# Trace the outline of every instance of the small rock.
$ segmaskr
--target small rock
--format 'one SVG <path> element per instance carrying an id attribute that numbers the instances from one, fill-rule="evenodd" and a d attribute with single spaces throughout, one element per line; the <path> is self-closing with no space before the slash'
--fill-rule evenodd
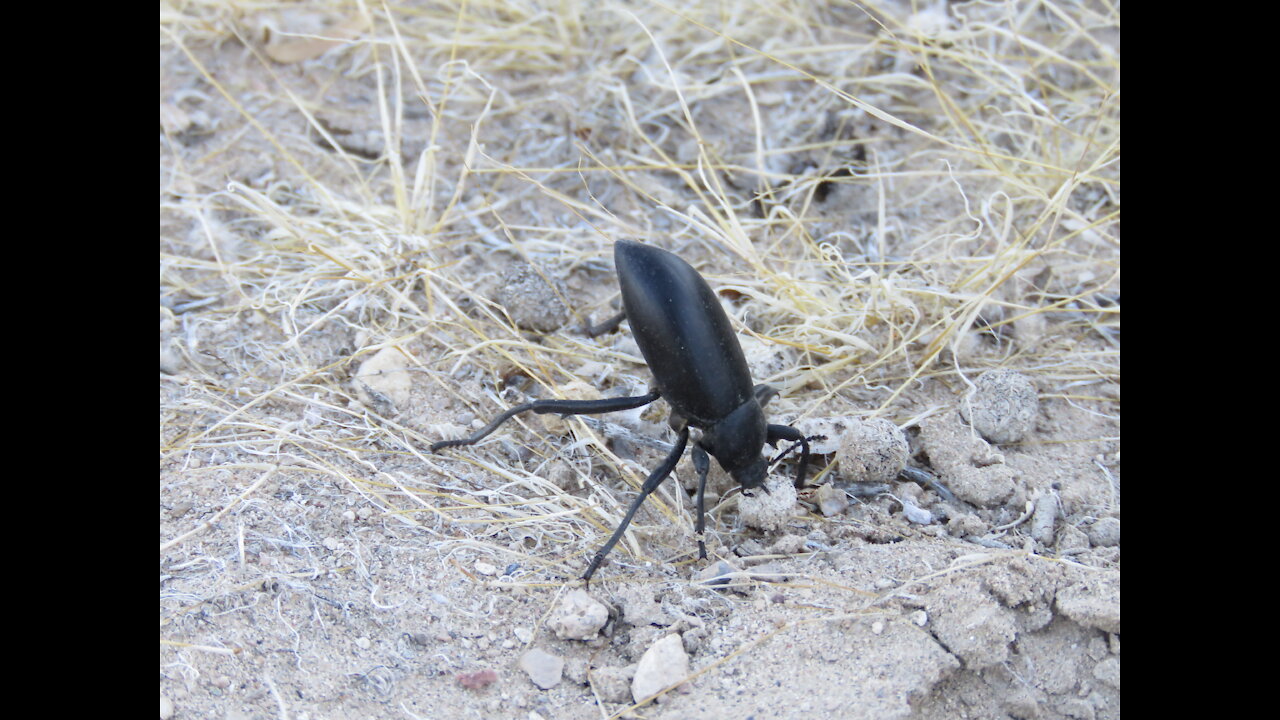
<path id="1" fill-rule="evenodd" d="M 905 466 L 910 453 L 908 442 L 901 430 L 894 423 L 882 418 L 855 422 L 843 436 L 839 449 L 836 454 L 842 476 L 850 482 L 872 482 L 881 483 L 893 481 Z"/>
<path id="2" fill-rule="evenodd" d="M 546 652 L 535 647 L 523 654 L 519 661 L 519 667 L 529 675 L 531 681 L 541 689 L 546 690 L 556 686 L 561 681 L 564 664 L 563 658 Z"/>
<path id="3" fill-rule="evenodd" d="M 631 683 L 636 674 L 637 666 L 633 664 L 623 667 L 607 667 L 590 671 L 590 678 L 602 701 L 614 703 L 629 703 L 631 699 Z"/>
<path id="4" fill-rule="evenodd" d="M 1012 443 L 1022 439 L 1033 427 L 1039 411 L 1038 395 L 1035 388 L 1027 377 L 1011 369 L 999 368 L 985 372 L 976 379 L 974 391 L 961 403 L 961 414 L 987 440 L 997 443 Z"/>
<path id="5" fill-rule="evenodd" d="M 1096 547 L 1113 547 L 1120 544 L 1120 519 L 1113 517 L 1104 517 L 1096 521 L 1088 530 L 1088 535 L 1091 543 Z"/>
<path id="6" fill-rule="evenodd" d="M 962 513 L 954 516 L 947 522 L 948 532 L 954 537 L 963 538 L 969 536 L 981 536 L 988 531 L 989 525 L 972 513 Z"/>
<path id="7" fill-rule="evenodd" d="M 1082 530 L 1069 524 L 1064 526 L 1058 534 L 1057 545 L 1058 552 L 1063 553 L 1071 551 L 1087 550 L 1090 546 L 1090 541 L 1088 535 Z"/>
<path id="8" fill-rule="evenodd" d="M 652 589 L 647 586 L 637 588 L 623 588 L 618 591 L 615 597 L 617 604 L 621 606 L 623 620 L 628 624 L 634 626 L 643 626 L 647 625 L 668 626 L 674 622 L 673 618 L 665 612 L 662 604 L 656 600 Z"/>
<path id="9" fill-rule="evenodd" d="M 497 674 L 494 670 L 488 669 L 483 670 L 470 673 L 461 673 L 456 676 L 459 683 L 465 688 L 475 690 L 481 689 L 497 680 Z"/>
<path id="10" fill-rule="evenodd" d="M 682 638 L 685 650 L 690 655 L 700 652 L 707 638 L 707 632 L 705 628 L 693 628 L 686 631 L 682 634 Z M 784 600 L 780 593 L 775 597 L 774 601 L 779 603 Z"/>
<path id="11" fill-rule="evenodd" d="M 608 608 L 592 597 L 583 589 L 578 588 L 565 595 L 548 621 L 548 625 L 560 639 L 587 640 L 593 639 L 608 621 Z"/>
<path id="12" fill-rule="evenodd" d="M 767 562 L 751 568 L 750 577 L 755 580 L 771 582 L 786 582 L 789 578 L 781 565 L 775 562 Z"/>
<path id="13" fill-rule="evenodd" d="M 1099 629 L 1105 632 L 1119 634 L 1121 613 L 1119 572 L 1092 574 L 1087 580 L 1083 580 L 1059 590 L 1054 599 L 1055 606 L 1060 613 L 1083 626 Z"/>
<path id="14" fill-rule="evenodd" d="M 161 693 L 160 698 L 160 720 L 168 720 L 174 716 L 175 710 L 173 703 L 165 696 Z"/>
<path id="15" fill-rule="evenodd" d="M 637 702 L 680 681 L 689 674 L 689 658 L 684 649 L 680 635 L 672 633 L 662 638 L 653 644 L 641 657 L 631 687 L 633 700 Z"/>
<path id="16" fill-rule="evenodd" d="M 916 524 L 927 525 L 933 522 L 933 515 L 928 510 L 921 508 L 909 497 L 903 496 L 901 500 L 903 507 L 903 514 L 909 521 Z"/>
<path id="17" fill-rule="evenodd" d="M 181 371 L 183 362 L 182 356 L 177 350 L 172 342 L 166 342 L 162 340 L 160 343 L 160 363 L 159 367 L 160 371 L 170 375 L 176 375 Z"/>
<path id="18" fill-rule="evenodd" d="M 832 484 L 824 484 L 815 492 L 815 499 L 821 513 L 826 517 L 831 517 L 843 513 L 849 506 L 848 498 L 844 490 L 836 489 Z"/>
<path id="19" fill-rule="evenodd" d="M 1042 709 L 1046 704 L 1037 697 L 1036 691 L 1030 688 L 1014 686 L 1011 693 L 1002 700 L 1001 707 L 1007 714 L 1015 718 L 1023 718 L 1031 720 L 1042 717 Z"/>
<path id="20" fill-rule="evenodd" d="M 1036 500 L 1030 527 L 1030 533 L 1032 538 L 1046 546 L 1051 546 L 1054 538 L 1054 527 L 1059 511 L 1059 506 L 1056 496 L 1050 492 L 1044 492 Z"/>
<path id="21" fill-rule="evenodd" d="M 695 573 L 693 579 L 695 583 L 711 586 L 724 586 L 733 581 L 731 574 L 739 570 L 724 560 L 719 560 L 707 566 Z"/>
<path id="22" fill-rule="evenodd" d="M 474 566 L 475 571 L 479 574 L 485 576 L 494 576 L 497 572 L 497 567 L 484 561 L 477 561 Z"/>
<path id="23" fill-rule="evenodd" d="M 361 364 L 355 376 L 355 387 L 359 400 L 368 407 L 382 414 L 392 414 L 409 406 L 412 382 L 410 374 L 406 369 L 412 364 L 407 356 L 396 347 L 385 347 Z"/>
<path id="24" fill-rule="evenodd" d="M 779 538 L 767 548 L 767 554 L 792 555 L 805 551 L 806 538 L 802 536 L 794 534 L 786 534 Z"/>

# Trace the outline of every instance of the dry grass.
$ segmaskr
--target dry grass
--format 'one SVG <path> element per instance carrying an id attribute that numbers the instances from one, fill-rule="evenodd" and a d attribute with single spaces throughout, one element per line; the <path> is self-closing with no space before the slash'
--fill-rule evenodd
<path id="1" fill-rule="evenodd" d="M 428 455 L 430 442 L 533 396 L 549 397 L 574 379 L 612 390 L 643 391 L 646 371 L 624 338 L 587 338 L 571 325 L 604 317 L 616 295 L 609 249 L 616 238 L 642 238 L 685 256 L 730 297 L 733 320 L 768 370 L 756 378 L 783 391 L 771 408 L 778 416 L 883 415 L 904 426 L 938 410 L 984 368 L 1012 366 L 1034 377 L 1043 395 L 1119 416 L 1119 10 L 1105 3 L 814 4 L 798 2 L 667 3 L 663 2 L 477 2 L 454 4 L 172 2 L 161 5 L 161 355 L 161 502 L 219 509 L 217 517 L 176 514 L 160 541 L 167 573 L 195 564 L 222 578 L 201 597 L 165 597 L 163 621 L 262 577 L 229 569 L 219 543 L 236 542 L 241 566 L 256 547 L 320 548 L 348 509 L 388 515 L 407 528 L 394 540 L 474 574 L 469 558 L 536 569 L 519 582 L 553 584 L 576 577 L 627 506 L 616 477 L 638 484 L 650 459 L 620 458 L 605 441 L 605 426 L 574 422 L 570 440 L 548 438 L 535 420 L 510 423 L 478 447 Z M 504 270 L 519 259 L 562 282 L 574 323 L 541 337 L 520 330 L 491 298 Z M 614 554 L 616 563 L 681 555 L 691 547 L 689 502 L 668 483 Z M 386 347 L 398 349 L 412 373 L 412 403 L 405 407 L 359 401 L 354 377 L 361 364 Z M 229 518 L 251 507 L 271 528 L 232 528 Z M 306 495 L 320 510 L 300 510 L 288 500 Z M 361 572 L 359 548 L 346 568 Z"/>

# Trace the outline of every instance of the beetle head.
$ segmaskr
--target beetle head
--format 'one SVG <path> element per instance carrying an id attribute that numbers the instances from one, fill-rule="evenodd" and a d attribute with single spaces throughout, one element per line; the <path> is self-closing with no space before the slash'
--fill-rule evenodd
<path id="1" fill-rule="evenodd" d="M 731 476 L 739 484 L 746 495 L 751 496 L 747 491 L 757 488 L 761 488 L 768 492 L 768 488 L 765 484 L 767 473 L 768 464 L 765 459 L 761 458 L 746 466 L 730 472 Z"/>
<path id="2" fill-rule="evenodd" d="M 767 436 L 767 423 L 759 403 L 753 397 L 719 422 L 705 429 L 700 443 L 741 486 L 745 491 L 763 486 L 767 472 L 767 461 L 760 456 Z"/>

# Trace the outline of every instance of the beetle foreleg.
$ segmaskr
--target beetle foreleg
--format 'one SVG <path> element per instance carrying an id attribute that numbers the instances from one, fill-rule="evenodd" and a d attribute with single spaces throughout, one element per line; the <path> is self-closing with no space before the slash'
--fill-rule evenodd
<path id="1" fill-rule="evenodd" d="M 635 514 L 646 499 L 674 469 L 685 449 L 689 434 L 687 427 L 680 434 L 675 447 L 659 467 L 650 474 L 642 486 L 639 494 L 606 544 L 597 552 L 582 579 L 588 581 L 614 546 L 619 541 Z"/>
<path id="2" fill-rule="evenodd" d="M 698 480 L 696 500 L 697 521 L 696 534 L 699 550 L 699 559 L 707 559 L 705 543 L 705 488 L 710 465 L 710 459 L 708 455 L 699 445 L 695 444 L 692 453 L 693 464 L 698 475 Z"/>
<path id="3" fill-rule="evenodd" d="M 795 444 L 778 454 L 771 463 L 779 461 L 798 446 L 802 448 L 801 457 L 797 472 L 795 484 L 796 489 L 805 489 L 804 485 L 810 451 L 808 442 L 825 439 L 825 436 L 814 436 L 806 437 L 794 427 L 783 425 L 770 424 L 767 428 L 767 442 L 775 447 L 779 440 L 795 441 Z"/>
<path id="4" fill-rule="evenodd" d="M 505 421 L 522 412 L 531 411 L 537 414 L 557 413 L 563 416 L 582 414 L 594 414 L 633 409 L 653 402 L 661 396 L 659 390 L 652 390 L 648 394 L 640 396 L 594 400 L 563 400 L 545 399 L 522 404 L 505 411 L 486 426 L 467 438 L 440 441 L 432 444 L 429 451 L 436 452 L 443 448 L 473 444 L 479 441 L 495 430 Z"/>

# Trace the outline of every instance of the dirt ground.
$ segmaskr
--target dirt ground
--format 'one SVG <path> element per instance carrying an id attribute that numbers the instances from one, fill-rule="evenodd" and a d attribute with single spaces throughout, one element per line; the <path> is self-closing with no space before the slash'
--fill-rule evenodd
<path id="1" fill-rule="evenodd" d="M 542 3 L 161 3 L 160 44 L 160 686 L 162 718 L 1111 718 L 1120 716 L 1119 10 L 1100 3 L 1066 9 L 1037 2 L 843 5 L 733 1 L 681 9 L 656 2 Z M 739 490 L 717 471 L 709 485 L 708 560 L 698 560 L 689 457 L 644 506 L 587 589 L 585 640 L 561 637 L 582 573 L 673 440 L 665 405 L 582 420 L 522 415 L 475 445 L 430 452 L 431 442 L 470 434 L 503 410 L 534 398 L 642 395 L 651 381 L 627 326 L 594 337 L 582 330 L 618 307 L 611 243 L 628 237 L 678 253 L 705 275 L 734 322 L 756 381 L 776 387 L 769 420 L 824 434 L 804 489 L 765 518 Z M 888 444 L 837 441 L 874 420 L 887 420 Z M 633 679 L 654 672 L 665 692 L 637 696 Z M 797 470 L 793 453 L 771 474 L 781 490 Z M 1029 383 L 1030 391 L 990 389 L 994 377 Z M 730 583 L 707 582 L 718 562 L 730 566 Z"/>

